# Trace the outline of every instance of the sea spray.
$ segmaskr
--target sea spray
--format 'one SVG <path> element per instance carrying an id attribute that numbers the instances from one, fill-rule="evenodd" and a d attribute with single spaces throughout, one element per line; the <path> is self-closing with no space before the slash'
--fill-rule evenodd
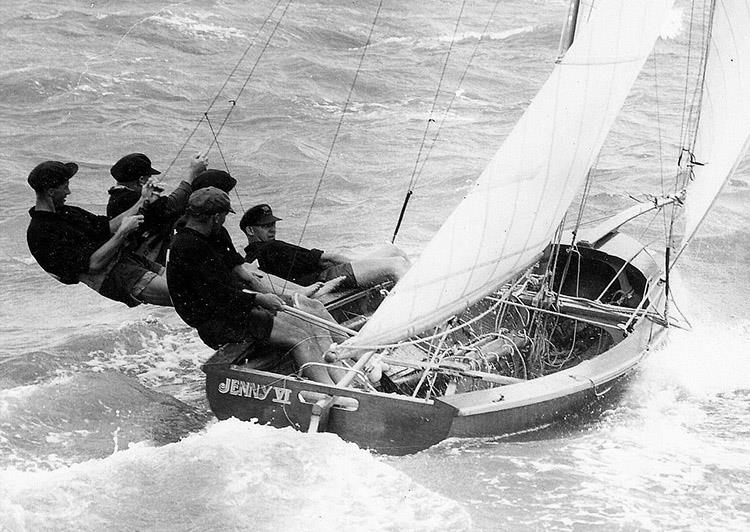
<path id="1" fill-rule="evenodd" d="M 50 471 L 28 473 L 10 469 L 0 471 L 0 529 L 7 530 L 114 530 L 234 530 L 245 529 L 268 530 L 434 530 L 441 528 L 459 531 L 472 529 L 467 512 L 459 505 L 429 490 L 371 455 L 331 434 L 303 434 L 290 429 L 275 429 L 235 420 L 228 420 L 211 424 L 206 430 L 189 436 L 179 442 L 159 447 L 137 444 L 102 459 L 88 461 Z"/>

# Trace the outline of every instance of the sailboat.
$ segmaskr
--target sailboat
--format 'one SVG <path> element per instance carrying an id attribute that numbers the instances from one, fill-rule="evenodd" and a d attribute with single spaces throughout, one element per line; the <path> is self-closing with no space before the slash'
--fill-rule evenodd
<path id="1" fill-rule="evenodd" d="M 693 40 L 701 58 L 693 63 L 682 145 L 676 158 L 675 191 L 624 210 L 592 227 L 565 223 L 577 195 L 586 190 L 592 167 L 632 86 L 646 62 L 672 7 L 672 0 L 603 0 L 571 3 L 561 40 L 560 54 L 550 76 L 471 189 L 427 245 L 406 276 L 382 298 L 383 290 L 371 291 L 355 298 L 360 311 L 355 328 L 350 311 L 337 316 L 341 323 L 329 325 L 340 339 L 320 364 L 341 364 L 349 370 L 334 387 L 302 378 L 301 368 L 258 355 L 259 345 L 231 344 L 219 349 L 204 366 L 207 396 L 214 415 L 313 432 L 330 431 L 363 447 L 394 455 L 421 451 L 447 438 L 507 436 L 543 428 L 589 409 L 590 405 L 616 397 L 645 357 L 665 340 L 669 329 L 682 323 L 673 313 L 669 275 L 747 149 L 750 136 L 750 6 L 747 0 L 708 1 L 692 24 L 703 29 L 703 38 Z M 623 227 L 633 219 L 660 211 L 666 216 L 664 250 L 654 250 L 628 235 Z M 378 386 L 373 386 L 367 374 L 376 366 L 384 370 Z M 685 218 L 679 242 L 676 220 Z"/>

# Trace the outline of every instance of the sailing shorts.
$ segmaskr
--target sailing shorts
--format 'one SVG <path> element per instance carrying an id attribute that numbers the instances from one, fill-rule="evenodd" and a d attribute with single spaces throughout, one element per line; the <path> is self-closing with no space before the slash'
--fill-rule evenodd
<path id="1" fill-rule="evenodd" d="M 236 314 L 231 320 L 218 318 L 208 320 L 197 327 L 198 335 L 204 343 L 215 350 L 226 344 L 250 341 L 261 341 L 269 338 L 273 327 L 274 315 L 267 310 L 258 307 Z"/>
<path id="2" fill-rule="evenodd" d="M 138 305 L 142 302 L 140 297 L 148 285 L 158 276 L 164 274 L 165 268 L 161 265 L 143 257 L 131 254 L 122 256 L 110 271 L 99 290 L 100 294 L 115 300 L 123 302 L 132 307 Z M 168 293 L 164 296 L 169 298 Z"/>
<path id="3" fill-rule="evenodd" d="M 343 263 L 325 269 L 319 274 L 317 280 L 324 282 L 334 279 L 343 275 L 345 278 L 338 286 L 339 289 L 355 289 L 359 287 L 356 280 L 352 267 L 350 263 Z"/>

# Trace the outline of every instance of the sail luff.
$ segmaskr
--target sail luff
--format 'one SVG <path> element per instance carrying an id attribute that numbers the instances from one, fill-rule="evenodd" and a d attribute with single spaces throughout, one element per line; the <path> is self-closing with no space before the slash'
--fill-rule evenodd
<path id="1" fill-rule="evenodd" d="M 750 43 L 750 6 L 747 0 L 716 0 L 711 17 L 710 40 L 707 44 L 707 55 L 700 102 L 700 113 L 692 156 L 701 165 L 693 166 L 693 182 L 689 184 L 686 205 L 686 221 L 685 234 L 677 258 L 696 234 L 725 184 L 735 171 L 750 146 Z"/>
<path id="2" fill-rule="evenodd" d="M 575 41 L 474 185 L 427 246 L 418 260 L 356 337 L 349 341 L 355 345 L 372 345 L 402 339 L 445 320 L 496 289 L 532 264 L 548 244 L 595 159 L 632 85 L 651 51 L 672 0 L 603 0 L 588 6 Z"/>

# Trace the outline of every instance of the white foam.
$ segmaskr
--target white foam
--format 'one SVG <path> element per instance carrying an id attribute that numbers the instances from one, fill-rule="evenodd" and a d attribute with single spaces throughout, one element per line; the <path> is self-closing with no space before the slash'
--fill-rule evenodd
<path id="1" fill-rule="evenodd" d="M 454 40 L 452 35 L 445 35 L 440 37 L 438 41 L 445 42 L 449 42 L 453 41 L 459 43 L 466 41 L 481 40 L 485 39 L 490 40 L 504 40 L 514 36 L 526 33 L 530 33 L 535 30 L 535 26 L 531 25 L 524 26 L 500 32 L 480 33 L 482 32 L 466 32 L 456 35 Z"/>
<path id="2" fill-rule="evenodd" d="M 123 529 L 242 529 L 246 528 L 292 530 L 434 530 L 438 529 L 471 530 L 470 518 L 459 505 L 429 490 L 367 453 L 331 434 L 303 434 L 290 429 L 279 430 L 234 420 L 215 423 L 201 434 L 194 434 L 177 443 L 155 448 L 140 444 L 101 460 L 94 460 L 45 472 L 0 471 L 0 529 L 34 529 L 53 522 L 61 528 L 94 529 L 98 523 L 116 523 Z"/>
<path id="3" fill-rule="evenodd" d="M 178 14 L 168 10 L 162 10 L 148 18 L 156 23 L 162 25 L 175 29 L 179 32 L 194 37 L 207 38 L 226 41 L 238 38 L 242 39 L 246 38 L 246 34 L 237 28 L 224 26 L 207 22 L 213 15 L 196 11 L 184 14 Z"/>

